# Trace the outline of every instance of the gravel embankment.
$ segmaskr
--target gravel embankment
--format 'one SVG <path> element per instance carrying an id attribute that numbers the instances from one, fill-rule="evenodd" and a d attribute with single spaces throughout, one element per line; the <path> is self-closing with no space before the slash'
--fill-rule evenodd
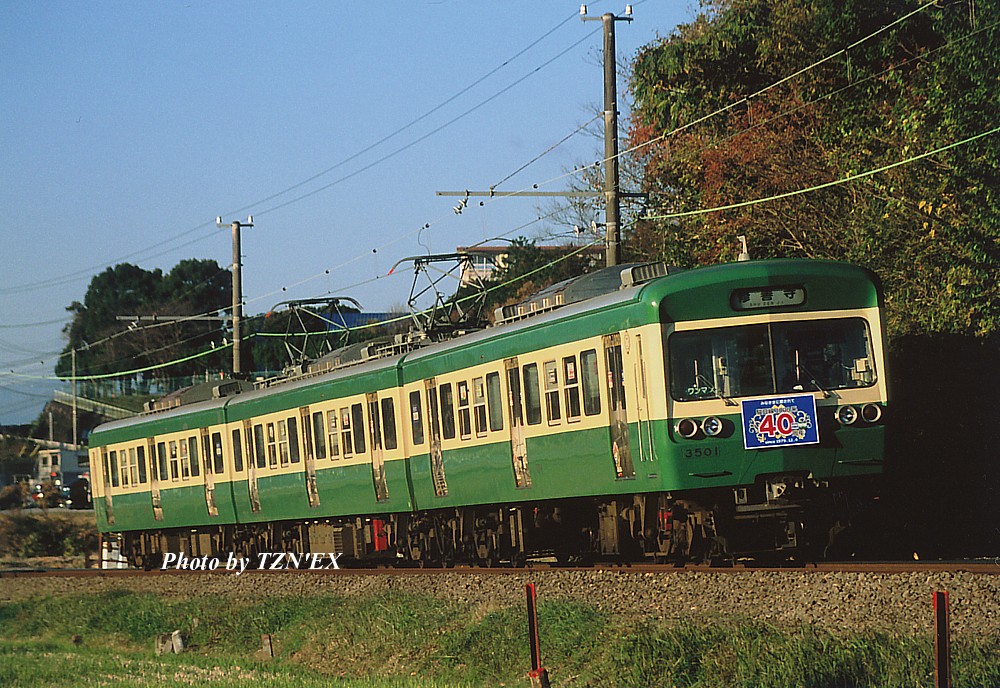
<path id="1" fill-rule="evenodd" d="M 590 602 L 609 614 L 632 618 L 667 619 L 741 617 L 782 625 L 810 624 L 835 632 L 851 633 L 871 629 L 903 633 L 931 633 L 933 626 L 932 592 L 939 590 L 949 591 L 952 635 L 1000 636 L 1000 575 L 961 573 L 912 573 L 904 574 L 826 573 L 800 571 L 647 573 L 597 570 L 593 571 L 528 571 L 500 575 L 456 572 L 433 575 L 351 574 L 324 575 L 304 572 L 218 573 L 85 578 L 29 577 L 0 579 L 0 602 L 26 599 L 35 596 L 91 593 L 119 589 L 159 594 L 167 597 L 220 596 L 249 601 L 275 596 L 320 594 L 375 595 L 388 591 L 428 594 L 481 609 L 524 605 L 524 584 L 536 582 L 540 603 L 556 599 Z"/>

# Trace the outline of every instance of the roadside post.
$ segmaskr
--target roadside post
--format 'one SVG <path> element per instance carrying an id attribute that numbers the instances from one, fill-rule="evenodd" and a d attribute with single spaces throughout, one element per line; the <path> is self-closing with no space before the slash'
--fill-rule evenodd
<path id="1" fill-rule="evenodd" d="M 528 674 L 532 688 L 550 688 L 547 670 L 541 666 L 541 661 L 536 603 L 536 592 L 534 583 L 527 583 L 526 588 L 526 593 L 528 620 L 528 628 L 531 663 L 531 670 Z"/>

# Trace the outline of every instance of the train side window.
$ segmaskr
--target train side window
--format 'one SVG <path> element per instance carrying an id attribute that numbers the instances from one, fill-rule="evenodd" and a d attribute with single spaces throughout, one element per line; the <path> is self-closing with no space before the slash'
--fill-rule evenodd
<path id="1" fill-rule="evenodd" d="M 526 420 L 528 425 L 536 425 L 541 423 L 542 416 L 541 409 L 541 403 L 537 363 L 531 363 L 523 367 L 523 384 L 525 403 Z"/>
<path id="2" fill-rule="evenodd" d="M 137 456 L 138 476 L 140 484 L 147 484 L 147 471 L 145 453 L 145 445 L 139 445 L 137 449 Z"/>
<path id="3" fill-rule="evenodd" d="M 598 370 L 597 351 L 592 349 L 584 352 L 580 355 L 582 374 L 582 385 L 583 391 L 584 413 L 589 416 L 596 415 L 601 412 L 600 383 L 600 376 Z"/>
<path id="4" fill-rule="evenodd" d="M 419 391 L 412 391 L 409 396 L 412 438 L 414 445 L 420 445 L 424 443 L 424 432 L 422 416 L 422 406 L 421 395 Z"/>
<path id="5" fill-rule="evenodd" d="M 487 396 L 489 415 L 489 427 L 491 431 L 500 431 L 504 429 L 503 418 L 503 402 L 501 394 L 501 382 L 499 373 L 493 372 L 486 375 L 487 391 Z"/>
<path id="6" fill-rule="evenodd" d="M 354 426 L 353 428 L 354 450 L 356 454 L 362 454 L 366 452 L 366 444 L 364 436 L 364 410 L 361 403 L 351 405 L 351 419 Z"/>
<path id="7" fill-rule="evenodd" d="M 605 348 L 606 353 L 608 370 L 609 400 L 609 405 L 612 411 L 618 410 L 619 406 L 623 409 L 627 408 L 624 391 L 624 367 L 622 355 L 622 346 L 619 344 Z"/>
<path id="8" fill-rule="evenodd" d="M 240 429 L 237 428 L 232 431 L 232 440 L 234 463 L 234 472 L 240 473 L 244 470 L 243 459 L 243 452 Z"/>
<path id="9" fill-rule="evenodd" d="M 179 469 L 179 464 L 178 443 L 174 441 L 169 442 L 170 470 L 170 477 L 172 481 L 178 481 L 180 476 Z"/>
<path id="10" fill-rule="evenodd" d="M 197 436 L 193 436 L 188 439 L 190 459 L 190 471 L 192 477 L 199 477 L 198 446 Z"/>
<path id="11" fill-rule="evenodd" d="M 122 449 L 120 452 L 120 458 L 121 486 L 124 487 L 129 487 L 129 473 L 128 458 L 126 450 Z"/>
<path id="12" fill-rule="evenodd" d="M 179 443 L 179 461 L 181 478 L 186 481 L 190 478 L 190 462 L 188 441 L 182 439 Z M 195 461 L 197 460 L 197 456 L 195 456 Z"/>
<path id="13" fill-rule="evenodd" d="M 351 457 L 354 452 L 351 428 L 351 419 L 350 410 L 347 406 L 340 409 L 339 415 L 341 428 L 340 435 L 342 442 L 343 454 L 344 458 Z M 336 418 L 332 421 L 332 425 L 336 425 Z"/>
<path id="14" fill-rule="evenodd" d="M 277 468 L 278 463 L 277 454 L 277 440 L 274 423 L 267 423 L 266 426 L 267 452 L 267 464 L 269 468 Z"/>
<path id="15" fill-rule="evenodd" d="M 129 460 L 130 484 L 134 486 L 139 484 L 138 465 L 137 452 L 135 447 L 129 449 Z"/>
<path id="16" fill-rule="evenodd" d="M 258 424 L 254 426 L 254 440 L 256 463 L 257 468 L 261 469 L 266 468 L 267 464 L 265 449 L 264 425 Z"/>
<path id="17" fill-rule="evenodd" d="M 166 444 L 162 442 L 157 443 L 158 467 L 157 475 L 159 480 L 164 481 L 168 479 L 167 464 L 167 455 Z"/>
<path id="18" fill-rule="evenodd" d="M 482 437 L 486 435 L 487 431 L 487 417 L 486 394 L 484 378 L 480 377 L 473 380 L 473 413 L 475 421 L 475 427 L 477 436 Z"/>
<path id="19" fill-rule="evenodd" d="M 550 425 L 558 423 L 561 417 L 559 384 L 558 381 L 558 367 L 557 362 L 553 360 L 544 363 L 545 389 L 547 413 L 547 419 Z"/>
<path id="20" fill-rule="evenodd" d="M 337 459 L 340 454 L 340 443 L 337 426 L 337 413 L 334 409 L 328 413 L 329 435 L 329 452 L 331 459 Z M 348 445 L 345 445 L 344 453 L 345 457 L 351 453 Z M 341 409 L 342 413 L 347 409 Z"/>
<path id="21" fill-rule="evenodd" d="M 386 450 L 394 450 L 398 446 L 395 414 L 394 407 L 394 402 L 392 398 L 385 398 L 381 400 L 384 445 Z"/>
<path id="22" fill-rule="evenodd" d="M 457 384 L 459 415 L 459 431 L 462 439 L 468 439 L 472 436 L 470 401 L 468 386 L 468 382 L 462 381 Z"/>
<path id="23" fill-rule="evenodd" d="M 220 475 L 224 473 L 224 455 L 222 437 L 221 433 L 217 432 L 212 434 L 212 440 L 214 463 L 214 472 L 216 475 Z"/>
<path id="24" fill-rule="evenodd" d="M 292 464 L 300 463 L 301 458 L 299 441 L 297 423 L 297 417 L 291 417 L 287 419 L 288 439 L 288 443 L 289 457 Z"/>
<path id="25" fill-rule="evenodd" d="M 441 384 L 439 390 L 442 432 L 443 439 L 453 439 L 456 435 L 455 420 L 454 397 L 451 383 Z"/>
<path id="26" fill-rule="evenodd" d="M 112 487 L 118 487 L 120 482 L 118 467 L 117 451 L 113 450 L 109 453 L 109 468 L 108 472 L 111 478 L 112 483 Z"/>
<path id="27" fill-rule="evenodd" d="M 324 415 L 322 411 L 317 411 L 312 414 L 312 420 L 316 459 L 323 459 L 327 457 L 326 429 L 324 425 Z M 336 415 L 331 413 L 335 422 Z"/>
<path id="28" fill-rule="evenodd" d="M 290 455 L 289 450 L 289 441 L 286 420 L 279 420 L 277 425 L 278 427 L 278 451 L 280 459 L 280 465 L 286 468 L 289 464 Z"/>
<path id="29" fill-rule="evenodd" d="M 563 358 L 563 364 L 564 382 L 565 386 L 564 393 L 566 404 L 566 415 L 567 421 L 575 421 L 580 419 L 581 415 L 581 407 L 578 369 L 575 355 Z"/>
<path id="30" fill-rule="evenodd" d="M 381 427 L 378 402 L 376 398 L 368 403 L 368 412 L 369 426 L 371 430 L 371 441 L 373 452 L 382 448 Z"/>

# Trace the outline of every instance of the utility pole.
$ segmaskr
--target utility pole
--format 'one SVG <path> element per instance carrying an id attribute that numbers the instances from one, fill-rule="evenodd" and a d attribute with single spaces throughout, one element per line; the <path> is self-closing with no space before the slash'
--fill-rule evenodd
<path id="1" fill-rule="evenodd" d="M 604 32 L 604 98 L 605 144 L 604 153 L 605 175 L 607 258 L 607 267 L 619 265 L 620 232 L 618 139 L 615 36 L 615 21 L 632 21 L 632 5 L 626 5 L 624 16 L 616 16 L 612 13 L 606 13 L 600 17 L 587 17 L 587 5 L 581 5 L 580 14 L 583 21 L 602 21 Z"/>
<path id="2" fill-rule="evenodd" d="M 73 435 L 71 444 L 76 448 L 78 433 L 78 421 L 77 398 L 77 383 L 76 360 L 76 350 L 74 346 L 71 351 L 72 373 L 72 431 Z"/>
<path id="3" fill-rule="evenodd" d="M 237 377 L 242 373 L 241 366 L 241 335 L 240 331 L 242 315 L 241 254 L 241 227 L 253 227 L 253 217 L 249 216 L 246 223 L 235 221 L 231 222 L 232 236 L 232 299 L 233 359 L 233 378 Z M 221 216 L 217 216 L 216 223 L 219 228 L 224 226 Z"/>

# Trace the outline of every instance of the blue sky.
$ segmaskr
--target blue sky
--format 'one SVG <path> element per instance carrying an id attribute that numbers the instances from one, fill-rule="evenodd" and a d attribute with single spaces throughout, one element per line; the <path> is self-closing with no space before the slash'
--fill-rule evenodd
<path id="1" fill-rule="evenodd" d="M 230 232 L 214 227 L 217 214 L 229 221 L 254 215 L 255 227 L 243 232 L 244 288 L 248 314 L 263 312 L 279 301 L 332 294 L 352 296 L 373 312 L 406 303 L 411 274 L 385 275 L 398 258 L 427 252 L 448 252 L 536 221 L 544 201 L 503 198 L 453 214 L 456 199 L 435 196 L 437 190 L 484 189 L 500 181 L 590 120 L 602 106 L 601 23 L 579 21 L 579 3 L 565 1 L 318 3 L 0 1 L 0 423 L 31 422 L 59 383 L 51 381 L 70 302 L 82 301 L 91 276 L 120 261 L 167 270 L 184 258 L 211 258 L 226 266 L 231 262 Z M 499 188 L 565 190 L 568 170 L 600 158 L 601 141 L 578 133 Z M 692 17 L 692 5 L 665 0 L 635 2 L 633 23 L 617 23 L 617 50 L 620 60 Z M 624 12 L 624 3 L 588 2 L 590 16 Z M 563 229 L 537 222 L 516 234 L 540 236 Z M 620 109 L 628 115 L 627 88 L 619 82 Z"/>

